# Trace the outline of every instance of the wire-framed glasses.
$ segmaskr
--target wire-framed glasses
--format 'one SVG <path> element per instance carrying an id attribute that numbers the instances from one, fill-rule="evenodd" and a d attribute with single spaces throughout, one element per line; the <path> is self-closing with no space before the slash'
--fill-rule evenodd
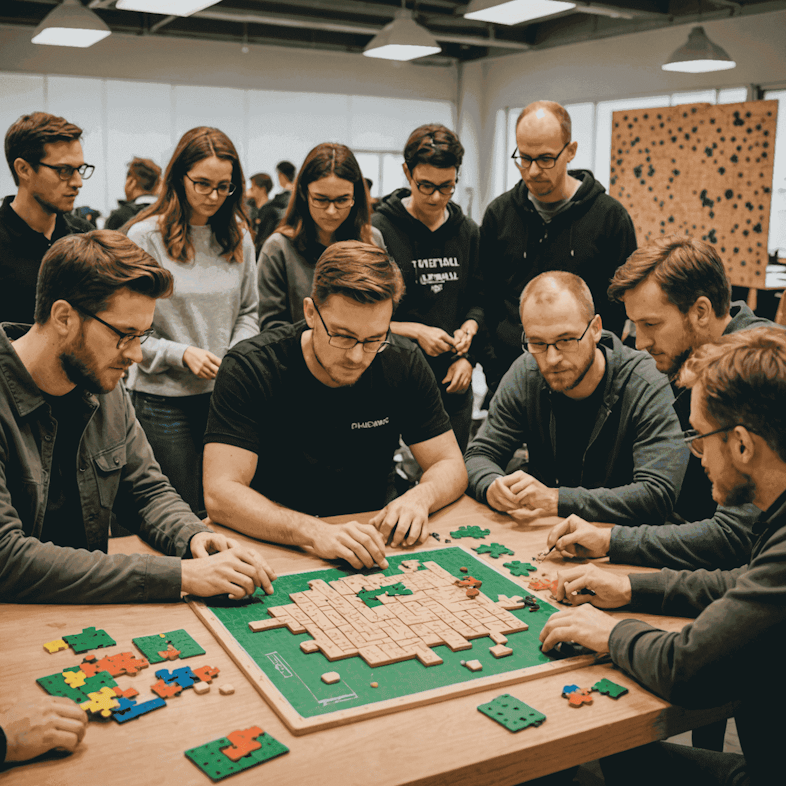
<path id="1" fill-rule="evenodd" d="M 328 329 L 315 302 L 312 300 L 315 309 L 322 323 L 329 340 L 329 344 L 334 347 L 344 350 L 349 350 L 354 348 L 357 344 L 361 344 L 363 351 L 372 354 L 376 354 L 383 351 L 391 343 L 389 339 L 381 340 L 376 339 L 360 340 L 353 337 L 331 333 Z M 388 330 L 388 338 L 391 332 Z"/>
<path id="2" fill-rule="evenodd" d="M 83 180 L 89 179 L 93 173 L 95 168 L 93 165 L 83 164 L 78 167 L 74 167 L 69 165 L 51 165 L 44 162 L 38 162 L 38 165 L 46 167 L 55 171 L 60 179 L 64 181 L 70 180 L 76 171 L 80 176 Z"/>
<path id="3" fill-rule="evenodd" d="M 703 439 L 712 435 L 725 432 L 743 424 L 733 424 L 725 427 L 701 434 L 694 429 L 690 429 L 683 432 L 683 440 L 693 454 L 701 459 L 704 452 Z"/>
<path id="4" fill-rule="evenodd" d="M 234 193 L 236 189 L 236 185 L 231 182 L 223 182 L 215 186 L 213 184 L 203 180 L 194 180 L 187 174 L 184 176 L 192 182 L 195 192 L 200 195 L 210 195 L 213 191 L 217 192 L 219 196 L 225 197 Z"/>
<path id="5" fill-rule="evenodd" d="M 540 169 L 549 169 L 554 168 L 558 159 L 571 142 L 567 142 L 556 156 L 544 155 L 533 158 L 529 156 L 521 154 L 517 147 L 514 151 L 511 157 L 518 168 L 524 171 L 529 170 L 534 161 Z"/>
<path id="6" fill-rule="evenodd" d="M 558 352 L 566 354 L 574 353 L 578 350 L 579 344 L 586 334 L 595 317 L 594 315 L 579 338 L 562 338 L 552 343 L 527 340 L 526 335 L 522 332 L 522 348 L 528 351 L 532 354 L 545 354 L 550 346 L 554 346 Z"/>
<path id="7" fill-rule="evenodd" d="M 84 308 L 77 306 L 73 307 L 86 316 L 97 321 L 111 330 L 119 337 L 117 344 L 117 350 L 125 349 L 133 340 L 138 339 L 141 345 L 154 333 L 154 329 L 150 328 L 140 333 L 127 333 L 120 330 Z"/>

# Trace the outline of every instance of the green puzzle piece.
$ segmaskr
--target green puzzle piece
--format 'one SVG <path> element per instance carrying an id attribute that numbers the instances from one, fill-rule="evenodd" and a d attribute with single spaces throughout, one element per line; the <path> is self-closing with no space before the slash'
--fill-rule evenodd
<path id="1" fill-rule="evenodd" d="M 478 526 L 462 526 L 456 531 L 449 532 L 452 538 L 457 539 L 468 537 L 479 538 L 484 538 L 490 534 L 490 529 L 483 529 Z"/>
<path id="2" fill-rule="evenodd" d="M 517 561 L 506 563 L 502 566 L 509 569 L 512 575 L 517 576 L 528 576 L 530 572 L 535 572 L 538 568 L 528 563 Z"/>
<path id="3" fill-rule="evenodd" d="M 116 643 L 104 630 L 93 627 L 87 627 L 79 634 L 66 635 L 61 638 L 73 649 L 75 653 L 82 653 L 94 649 L 112 646 Z"/>
<path id="4" fill-rule="evenodd" d="M 183 628 L 165 633 L 131 639 L 133 643 L 145 656 L 151 664 L 163 662 L 167 659 L 157 654 L 167 649 L 168 643 L 181 652 L 179 658 L 182 659 L 205 654 L 205 651 Z"/>
<path id="5" fill-rule="evenodd" d="M 372 590 L 361 590 L 356 596 L 363 601 L 367 607 L 372 608 L 382 605 L 377 596 L 388 594 L 388 596 L 402 595 L 410 595 L 414 592 L 407 588 L 400 582 L 395 584 Z"/>
<path id="6" fill-rule="evenodd" d="M 236 762 L 225 755 L 220 749 L 229 747 L 233 744 L 225 737 L 185 751 L 186 756 L 214 781 L 220 780 L 226 777 L 248 769 L 290 751 L 288 748 L 267 733 L 264 733 L 255 738 L 263 746 L 247 754 Z"/>
<path id="7" fill-rule="evenodd" d="M 482 544 L 477 547 L 473 547 L 473 550 L 480 554 L 488 553 L 491 557 L 496 559 L 503 555 L 515 555 L 514 551 L 509 549 L 502 544 L 494 543 L 489 544 Z"/>
<path id="8" fill-rule="evenodd" d="M 64 673 L 70 671 L 80 671 L 79 666 L 66 669 L 62 672 L 36 679 L 38 683 L 50 695 L 68 698 L 78 703 L 89 700 L 89 692 L 98 692 L 104 686 L 114 688 L 117 684 L 113 677 L 107 672 L 101 671 L 92 676 L 85 679 L 85 684 L 78 688 L 73 688 L 65 682 Z"/>
<path id="9" fill-rule="evenodd" d="M 502 725 L 510 731 L 515 732 L 519 731 L 530 726 L 538 726 L 546 720 L 545 715 L 517 699 L 509 694 L 502 694 L 486 704 L 478 706 L 479 711 Z"/>
<path id="10" fill-rule="evenodd" d="M 628 689 L 604 678 L 591 687 L 591 691 L 597 691 L 602 694 L 608 695 L 615 699 L 629 692 Z"/>

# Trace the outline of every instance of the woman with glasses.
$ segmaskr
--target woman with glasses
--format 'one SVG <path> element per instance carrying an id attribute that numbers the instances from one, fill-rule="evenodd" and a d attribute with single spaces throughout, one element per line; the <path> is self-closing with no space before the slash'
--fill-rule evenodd
<path id="1" fill-rule="evenodd" d="M 390 325 L 392 331 L 416 341 L 424 353 L 439 383 L 443 401 L 462 452 L 466 448 L 471 427 L 473 399 L 471 382 L 474 363 L 472 352 L 473 339 L 483 324 L 479 262 L 479 228 L 450 198 L 455 191 L 464 150 L 456 134 L 440 124 L 422 125 L 412 132 L 405 146 L 403 170 L 410 187 L 396 190 L 382 200 L 372 219 L 374 226 L 380 229 L 388 249 L 404 274 L 406 291 Z"/>
<path id="2" fill-rule="evenodd" d="M 368 192 L 359 166 L 351 150 L 344 145 L 332 143 L 319 144 L 309 152 L 297 176 L 287 210 L 276 231 L 265 242 L 259 255 L 258 274 L 260 331 L 265 331 L 286 324 L 295 324 L 304 318 L 303 299 L 310 296 L 316 263 L 326 247 L 338 241 L 356 240 L 384 247 L 381 234 L 371 226 Z"/>
<path id="3" fill-rule="evenodd" d="M 194 511 L 202 511 L 201 452 L 210 398 L 221 361 L 231 346 L 258 333 L 256 270 L 253 242 L 242 207 L 244 178 L 237 151 L 229 138 L 217 128 L 199 127 L 184 133 L 167 167 L 159 199 L 130 222 L 127 235 L 174 275 L 173 297 L 157 302 L 152 336 L 142 347 L 143 361 L 131 367 L 128 383 L 138 416 L 165 474 Z"/>

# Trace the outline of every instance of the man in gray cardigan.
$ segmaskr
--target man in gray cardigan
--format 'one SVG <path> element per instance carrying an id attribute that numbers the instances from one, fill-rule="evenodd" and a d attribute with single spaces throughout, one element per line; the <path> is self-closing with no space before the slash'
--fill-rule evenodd
<path id="1" fill-rule="evenodd" d="M 0 328 L 0 566 L 0 602 L 101 603 L 180 600 L 181 591 L 206 596 L 226 593 L 237 599 L 261 586 L 270 593 L 275 575 L 256 552 L 209 530 L 193 514 L 162 473 L 120 381 L 127 369 L 141 358 L 140 345 L 149 335 L 157 299 L 171 294 L 172 275 L 119 232 L 97 231 L 60 239 L 43 258 L 38 283 L 34 326 L 5 323 Z M 106 555 L 111 512 L 117 500 L 130 514 L 127 518 L 146 542 L 168 556 Z"/>

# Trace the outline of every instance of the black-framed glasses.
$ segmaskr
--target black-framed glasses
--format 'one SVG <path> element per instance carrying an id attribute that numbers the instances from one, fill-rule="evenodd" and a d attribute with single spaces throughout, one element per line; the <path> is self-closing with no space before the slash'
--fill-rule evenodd
<path id="1" fill-rule="evenodd" d="M 231 182 L 223 182 L 216 186 L 206 181 L 193 179 L 187 174 L 184 176 L 192 182 L 195 192 L 200 195 L 210 195 L 213 191 L 217 192 L 219 196 L 225 197 L 233 194 L 236 190 L 236 185 Z"/>
<path id="2" fill-rule="evenodd" d="M 570 354 L 578 350 L 579 344 L 586 334 L 595 317 L 594 315 L 579 338 L 564 338 L 552 343 L 535 341 L 534 342 L 526 340 L 526 335 L 522 332 L 522 348 L 528 351 L 532 354 L 545 354 L 550 346 L 554 346 L 559 353 Z"/>
<path id="3" fill-rule="evenodd" d="M 140 333 L 127 333 L 122 331 L 110 324 L 91 312 L 78 306 L 73 307 L 86 316 L 91 318 L 97 321 L 111 330 L 119 337 L 117 344 L 117 350 L 125 349 L 134 339 L 138 339 L 141 346 L 154 332 L 154 328 L 150 328 Z"/>
<path id="4" fill-rule="evenodd" d="M 554 168 L 558 159 L 571 142 L 567 142 L 556 156 L 544 155 L 533 158 L 532 157 L 520 154 L 518 148 L 515 149 L 511 157 L 516 165 L 520 170 L 527 171 L 529 170 L 533 162 L 537 163 L 540 169 L 549 169 Z"/>
<path id="5" fill-rule="evenodd" d="M 308 190 L 308 200 L 311 205 L 317 209 L 322 210 L 327 210 L 332 203 L 338 211 L 342 211 L 351 208 L 355 201 L 353 195 L 343 195 L 332 199 L 328 197 L 320 195 L 314 195 Z"/>
<path id="6" fill-rule="evenodd" d="M 693 454 L 700 458 L 703 456 L 704 450 L 702 440 L 706 437 L 731 430 L 741 424 L 734 424 L 721 428 L 702 434 L 698 433 L 695 429 L 690 429 L 683 432 L 683 440 Z"/>
<path id="7" fill-rule="evenodd" d="M 419 192 L 425 195 L 433 195 L 437 191 L 444 196 L 450 196 L 455 192 L 458 181 L 458 177 L 454 182 L 440 185 L 434 184 L 428 181 L 415 181 L 415 184 Z"/>
<path id="8" fill-rule="evenodd" d="M 78 167 L 74 167 L 69 165 L 51 165 L 44 162 L 38 162 L 38 165 L 46 167 L 57 172 L 59 178 L 64 181 L 68 181 L 73 178 L 74 173 L 77 172 L 83 180 L 89 179 L 92 175 L 95 168 L 93 165 L 83 164 Z"/>
<path id="9" fill-rule="evenodd" d="M 357 344 L 361 344 L 364 352 L 376 354 L 383 351 L 391 343 L 388 339 L 382 340 L 375 339 L 359 340 L 353 337 L 330 333 L 324 320 L 316 304 L 312 299 L 314 307 L 322 323 L 329 340 L 329 344 L 334 347 L 344 350 L 349 350 L 354 348 Z M 390 329 L 386 335 L 390 337 Z"/>

